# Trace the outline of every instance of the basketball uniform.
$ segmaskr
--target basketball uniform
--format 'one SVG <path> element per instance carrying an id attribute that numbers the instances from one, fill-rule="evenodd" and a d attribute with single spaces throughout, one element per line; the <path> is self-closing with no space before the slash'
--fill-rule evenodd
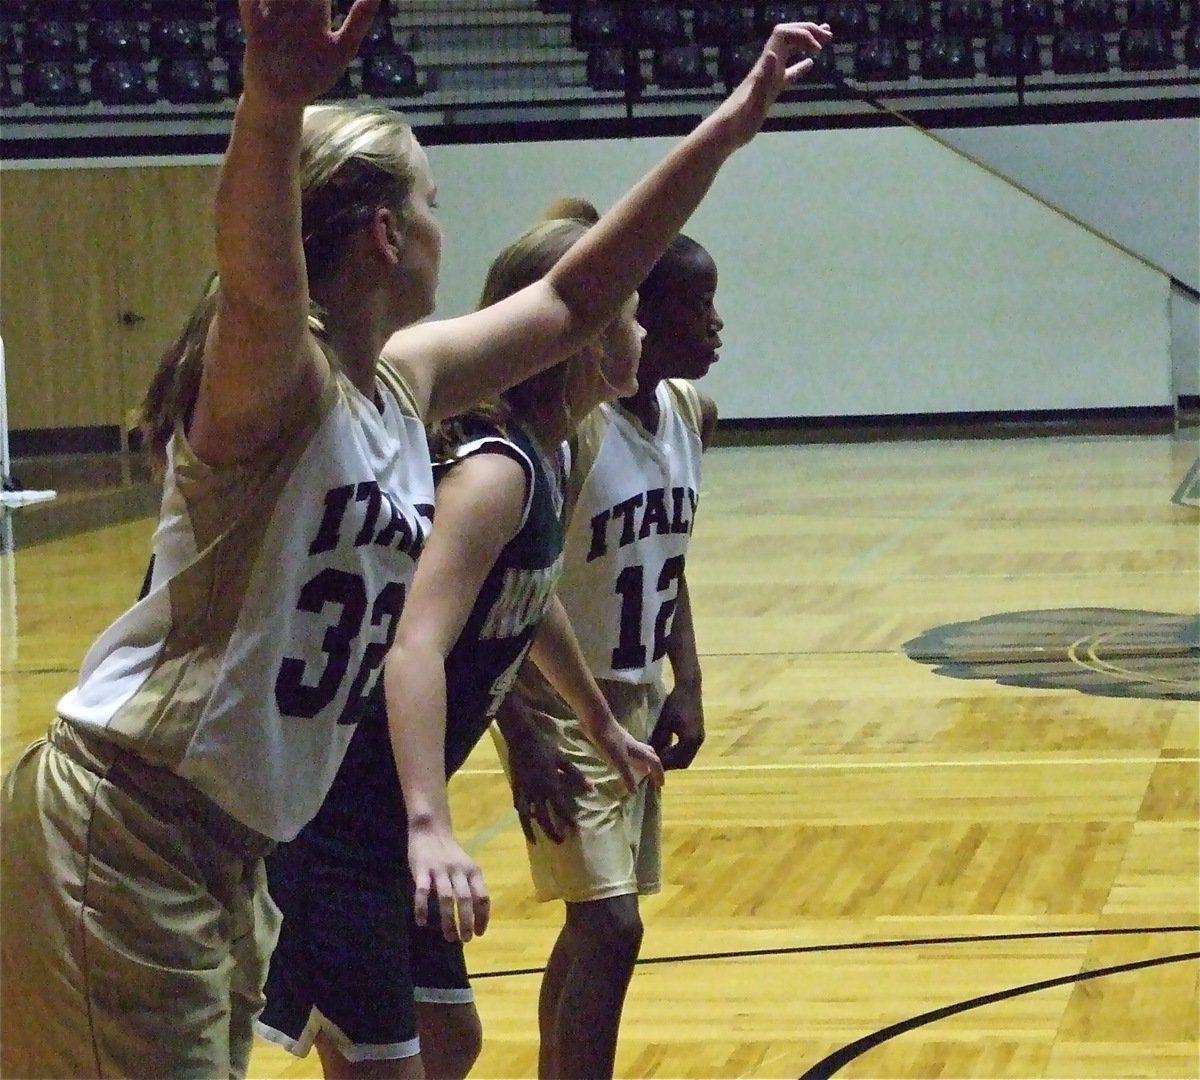
<path id="1" fill-rule="evenodd" d="M 699 499 L 701 444 L 701 397 L 689 381 L 664 379 L 655 389 L 660 421 L 652 433 L 618 403 L 598 406 L 583 422 L 572 442 L 572 461 L 567 490 L 568 521 L 559 593 L 589 666 L 619 722 L 638 740 L 648 741 L 666 697 L 663 666 L 689 540 Z M 593 784 L 576 802 L 576 829 L 561 843 L 538 842 L 526 845 L 537 898 L 580 902 L 633 893 L 653 893 L 661 889 L 661 811 L 659 789 L 645 782 L 630 796 L 617 773 L 598 756 L 574 715 L 531 664 L 523 666 L 517 690 L 528 703 L 553 717 L 558 744 Z M 507 769 L 507 747 L 497 730 L 492 731 Z"/>
<path id="2" fill-rule="evenodd" d="M 406 813 L 394 762 L 381 684 L 354 735 L 340 770 L 319 813 L 294 841 L 280 846 L 267 858 L 270 890 L 285 916 L 266 987 L 267 1005 L 256 1026 L 259 1034 L 300 1056 L 307 1054 L 319 1030 L 324 1029 L 348 1060 L 403 1058 L 419 1052 L 414 1001 L 459 1005 L 473 1001 L 461 942 L 446 942 L 434 902 L 429 926 L 418 926 L 412 916 L 413 883 L 408 868 Z M 478 455 L 500 453 L 516 459 L 527 473 L 527 490 L 520 528 L 499 554 L 446 661 L 447 712 L 445 766 L 447 778 L 460 767 L 483 734 L 512 685 L 553 596 L 562 565 L 562 461 L 547 464 L 532 437 L 515 424 L 507 436 L 483 421 L 440 472 Z"/>
<path id="3" fill-rule="evenodd" d="M 250 462 L 217 469 L 198 461 L 180 432 L 171 440 L 149 592 L 102 634 L 84 659 L 79 684 L 61 699 L 55 724 L 17 763 L 4 785 L 3 857 L 4 1071 L 12 1076 L 110 1075 L 202 1076 L 245 1074 L 277 914 L 266 895 L 262 857 L 275 841 L 288 840 L 316 813 L 372 691 L 433 513 L 433 480 L 422 422 L 404 382 L 384 368 L 372 400 L 335 373 L 289 431 Z"/>

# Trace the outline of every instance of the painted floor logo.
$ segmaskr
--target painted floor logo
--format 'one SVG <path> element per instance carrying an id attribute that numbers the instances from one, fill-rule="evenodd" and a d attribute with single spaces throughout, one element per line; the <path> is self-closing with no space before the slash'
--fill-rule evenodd
<path id="1" fill-rule="evenodd" d="M 1036 688 L 1068 689 L 1099 696 L 1200 701 L 1200 615 L 1103 608 L 1068 608 L 992 614 L 977 620 L 933 627 L 902 646 L 910 659 L 933 666 L 936 673 L 952 678 L 993 680 L 999 684 Z"/>

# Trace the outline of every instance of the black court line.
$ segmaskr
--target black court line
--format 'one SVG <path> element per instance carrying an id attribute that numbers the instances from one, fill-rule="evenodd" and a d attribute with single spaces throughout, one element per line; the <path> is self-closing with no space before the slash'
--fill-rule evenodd
<path id="1" fill-rule="evenodd" d="M 884 940 L 702 953 L 643 958 L 636 961 L 638 967 L 672 963 L 822 953 L 904 947 L 1030 940 L 1037 940 L 1175 933 L 1200 933 L 1200 925 L 1168 925 L 1163 926 L 1008 933 Z M 507 969 L 471 974 L 472 980 L 542 974 L 545 966 Z"/>
<path id="2" fill-rule="evenodd" d="M 1200 951 L 1163 956 L 1106 967 L 1026 984 L 970 999 L 923 1013 L 879 1030 L 849 1044 L 823 1059 L 802 1074 L 799 1080 L 828 1080 L 842 1067 L 871 1049 L 896 1036 L 947 1017 L 989 1004 L 1045 989 L 1120 973 L 1189 960 L 1200 959 Z"/>

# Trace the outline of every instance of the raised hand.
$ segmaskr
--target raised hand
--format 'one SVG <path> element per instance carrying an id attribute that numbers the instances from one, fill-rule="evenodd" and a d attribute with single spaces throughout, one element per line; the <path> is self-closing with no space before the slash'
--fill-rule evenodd
<path id="1" fill-rule="evenodd" d="M 239 0 L 240 15 L 246 38 L 243 66 L 244 92 L 246 96 L 277 106 L 306 106 L 332 87 L 355 55 L 378 10 L 381 0 L 357 0 L 336 32 L 331 27 L 331 0 Z"/>
<path id="2" fill-rule="evenodd" d="M 821 50 L 834 37 L 828 25 L 801 22 L 779 24 L 774 28 L 755 66 L 712 116 L 729 125 L 730 144 L 735 148 L 749 142 L 759 130 L 772 106 L 781 93 L 811 70 L 814 65 L 813 55 Z"/>

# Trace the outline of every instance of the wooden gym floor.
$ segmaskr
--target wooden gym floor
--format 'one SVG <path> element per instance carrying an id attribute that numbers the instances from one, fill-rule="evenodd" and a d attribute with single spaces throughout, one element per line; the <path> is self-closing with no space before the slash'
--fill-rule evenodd
<path id="1" fill-rule="evenodd" d="M 665 793 L 665 891 L 644 903 L 647 936 L 625 1011 L 617 1074 L 632 1077 L 1200 1077 L 1200 814 L 1200 512 L 1171 500 L 1197 456 L 1196 428 L 1176 434 L 720 448 L 710 453 L 688 572 L 704 664 L 708 741 L 692 770 L 670 775 Z M 16 554 L 3 557 L 3 766 L 43 729 L 93 637 L 138 591 L 153 522 L 144 517 L 102 526 L 96 518 L 144 512 L 143 498 L 109 493 L 83 533 L 50 525 L 53 503 L 13 513 Z M 560 922 L 559 907 L 531 902 L 521 834 L 487 740 L 453 783 L 456 828 L 484 869 L 494 898 L 495 923 L 468 951 L 486 1038 L 476 1077 L 527 1077 L 535 1072 L 538 975 Z M 320 1077 L 319 1064 L 257 1046 L 253 1076 Z M 62 505 L 88 494 L 63 492 Z"/>

